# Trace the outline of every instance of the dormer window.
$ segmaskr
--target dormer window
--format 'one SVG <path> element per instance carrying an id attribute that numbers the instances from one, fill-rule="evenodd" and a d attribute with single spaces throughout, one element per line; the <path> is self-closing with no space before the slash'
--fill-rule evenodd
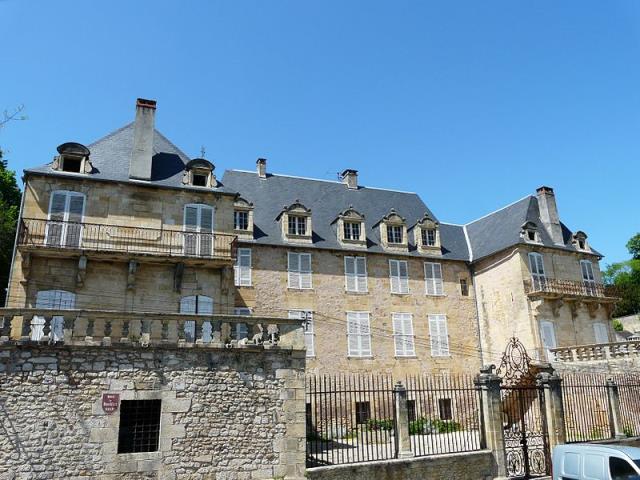
<path id="1" fill-rule="evenodd" d="M 238 195 L 234 202 L 234 211 L 233 215 L 234 223 L 234 232 L 241 238 L 245 237 L 251 239 L 253 238 L 253 204 Z"/>
<path id="2" fill-rule="evenodd" d="M 429 213 L 425 213 L 422 218 L 417 221 L 413 228 L 414 232 L 414 240 L 419 250 L 434 254 L 441 254 L 440 235 L 439 224 Z"/>
<path id="3" fill-rule="evenodd" d="M 408 250 L 408 249 L 406 220 L 398 214 L 395 209 L 391 209 L 389 213 L 379 222 L 380 233 L 380 237 L 383 247 L 395 250 Z"/>
<path id="4" fill-rule="evenodd" d="M 198 187 L 206 187 L 210 188 L 215 187 L 217 183 L 215 175 L 213 173 L 215 166 L 207 160 L 202 158 L 198 158 L 190 161 L 186 164 L 183 179 L 183 184 Z"/>
<path id="5" fill-rule="evenodd" d="M 90 152 L 88 148 L 78 143 L 69 142 L 56 147 L 59 154 L 54 160 L 52 168 L 59 171 L 74 173 L 89 173 L 92 171 L 92 167 L 89 161 Z"/>
<path id="6" fill-rule="evenodd" d="M 541 243 L 541 238 L 538 229 L 537 224 L 530 221 L 523 224 L 521 228 L 520 236 L 524 239 L 525 242 L 530 243 Z"/>
<path id="7" fill-rule="evenodd" d="M 591 250 L 587 241 L 587 236 L 583 231 L 579 231 L 574 234 L 572 238 L 572 242 L 575 248 L 582 251 L 591 251 Z"/>
<path id="8" fill-rule="evenodd" d="M 366 238 L 364 222 L 365 219 L 363 215 L 354 209 L 351 204 L 349 208 L 340 213 L 336 219 L 332 223 L 337 223 L 337 233 L 338 241 L 344 245 L 360 247 L 366 247 Z"/>
<path id="9" fill-rule="evenodd" d="M 291 206 L 284 206 L 282 211 L 275 220 L 281 221 L 282 232 L 283 236 L 287 241 L 301 243 L 312 243 L 312 237 L 311 210 L 307 208 L 297 200 Z"/>

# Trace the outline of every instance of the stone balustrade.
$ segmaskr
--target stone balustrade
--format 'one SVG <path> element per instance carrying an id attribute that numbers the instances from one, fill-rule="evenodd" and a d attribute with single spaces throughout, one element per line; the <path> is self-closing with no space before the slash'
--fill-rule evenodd
<path id="1" fill-rule="evenodd" d="M 565 280 L 546 278 L 548 279 L 537 279 L 533 281 L 530 279 L 524 281 L 525 291 L 529 296 L 539 296 L 543 297 L 548 296 L 555 298 L 570 297 L 578 298 L 583 297 L 594 297 L 600 299 L 613 299 L 615 296 L 613 289 L 606 285 L 600 283 L 590 282 L 582 282 L 569 280 Z"/>
<path id="2" fill-rule="evenodd" d="M 169 313 L 128 312 L 100 310 L 67 310 L 24 308 L 1 308 L 0 313 L 0 343 L 36 344 L 40 343 L 79 346 L 109 346 L 114 344 L 147 347 L 167 345 L 180 347 L 266 349 L 272 348 L 301 350 L 305 348 L 303 325 L 301 320 L 283 318 L 231 315 L 201 315 Z"/>
<path id="3" fill-rule="evenodd" d="M 626 341 L 628 342 L 606 343 L 574 346 L 551 349 L 552 356 L 556 362 L 575 362 L 601 360 L 607 360 L 625 357 L 636 356 L 640 356 L 640 341 Z"/>

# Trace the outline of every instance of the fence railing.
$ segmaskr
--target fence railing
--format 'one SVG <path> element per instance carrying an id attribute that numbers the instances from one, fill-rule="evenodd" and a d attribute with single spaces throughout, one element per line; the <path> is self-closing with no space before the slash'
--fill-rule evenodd
<path id="1" fill-rule="evenodd" d="M 213 347 L 222 348 L 236 347 L 241 348 L 281 348 L 304 349 L 304 335 L 301 321 L 283 318 L 224 315 L 201 315 L 169 313 L 126 312 L 102 310 L 70 310 L 25 308 L 21 309 L 1 308 L 0 313 L 0 342 L 109 346 L 117 344 L 150 346 L 165 345 Z"/>
<path id="2" fill-rule="evenodd" d="M 470 376 L 448 377 L 438 376 L 406 377 L 406 388 L 400 383 L 395 385 L 391 376 L 379 375 L 353 375 L 349 376 L 334 376 L 308 377 L 306 382 L 307 442 L 307 467 L 316 466 L 355 463 L 396 458 L 399 453 L 399 419 L 402 413 L 398 411 L 397 401 L 406 401 L 409 442 L 412 455 L 421 456 L 480 450 L 479 392 Z"/>
<path id="3" fill-rule="evenodd" d="M 613 378 L 617 386 L 619 399 L 622 429 L 622 433 L 628 437 L 635 436 L 640 436 L 640 374 L 627 373 L 623 374 L 614 375 Z"/>
<path id="4" fill-rule="evenodd" d="M 216 232 L 202 232 L 136 227 L 118 225 L 71 222 L 52 220 L 25 218 L 21 220 L 19 228 L 18 245 L 24 247 L 35 247 L 102 252 L 121 252 L 129 254 L 151 255 L 175 257 L 189 257 L 225 260 L 235 258 L 236 250 L 236 235 Z"/>
<path id="5" fill-rule="evenodd" d="M 566 439 L 568 443 L 575 442 L 583 442 L 608 439 L 614 436 L 610 419 L 609 395 L 606 374 L 589 373 L 591 374 L 563 374 L 562 389 L 564 411 Z"/>
<path id="6" fill-rule="evenodd" d="M 601 283 L 553 279 L 553 278 L 538 278 L 534 280 L 529 279 L 524 280 L 525 292 L 529 295 L 538 295 L 549 294 L 561 296 L 565 295 L 573 297 L 588 297 L 611 298 L 615 297 L 615 291 L 608 286 Z"/>
<path id="7" fill-rule="evenodd" d="M 635 356 L 640 355 L 640 341 L 628 341 L 624 342 L 608 343 L 582 345 L 565 347 L 550 349 L 554 361 L 559 362 L 575 362 L 601 360 L 607 360 L 624 357 Z"/>

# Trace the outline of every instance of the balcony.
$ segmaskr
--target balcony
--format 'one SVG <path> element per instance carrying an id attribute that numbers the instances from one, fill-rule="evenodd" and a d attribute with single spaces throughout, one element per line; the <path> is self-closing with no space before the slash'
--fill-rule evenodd
<path id="1" fill-rule="evenodd" d="M 556 299 L 592 301 L 603 303 L 612 303 L 616 301 L 615 293 L 610 287 L 603 284 L 592 282 L 581 282 L 568 280 L 548 279 L 538 278 L 534 280 L 529 279 L 524 281 L 525 291 L 528 296 L 533 299 Z"/>
<path id="2" fill-rule="evenodd" d="M 159 229 L 103 224 L 81 223 L 28 218 L 21 220 L 19 228 L 18 247 L 26 251 L 41 253 L 44 248 L 49 254 L 68 255 L 83 255 L 90 252 L 95 256 L 111 257 L 124 255 L 128 258 L 150 257 L 172 261 L 187 261 L 191 263 L 226 264 L 232 263 L 236 254 L 236 235 L 215 232 L 209 233 L 202 233 L 163 228 Z"/>
<path id="3" fill-rule="evenodd" d="M 609 361 L 614 359 L 618 359 L 632 357 L 640 357 L 640 341 L 625 341 L 627 342 L 608 343 L 581 345 L 550 349 L 554 361 L 566 363 L 575 362 Z"/>
<path id="4" fill-rule="evenodd" d="M 301 320 L 284 318 L 230 315 L 201 315 L 170 313 L 128 312 L 104 310 L 72 310 L 20 308 L 0 308 L 0 344 L 52 344 L 56 345 L 106 347 L 112 346 L 131 347 L 154 347 L 203 348 L 274 349 L 303 350 L 305 344 Z"/>

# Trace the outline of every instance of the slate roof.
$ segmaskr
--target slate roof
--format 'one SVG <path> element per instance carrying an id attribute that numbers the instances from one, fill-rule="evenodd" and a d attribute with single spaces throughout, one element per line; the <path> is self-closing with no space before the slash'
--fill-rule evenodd
<path id="1" fill-rule="evenodd" d="M 280 224 L 276 219 L 284 207 L 292 204 L 297 200 L 312 211 L 313 244 L 304 246 L 310 248 L 348 249 L 341 246 L 337 239 L 337 222 L 333 222 L 340 213 L 351 206 L 365 217 L 365 226 L 369 252 L 386 252 L 380 244 L 379 230 L 373 227 L 393 208 L 401 216 L 405 218 L 408 228 L 412 226 L 427 213 L 435 220 L 437 219 L 417 194 L 359 186 L 357 190 L 348 188 L 341 182 L 268 174 L 266 179 L 260 179 L 257 173 L 234 170 L 227 170 L 224 175 L 222 181 L 226 188 L 237 191 L 246 200 L 254 204 L 254 235 L 256 243 L 272 245 L 291 245 L 283 241 Z M 441 224 L 442 259 L 468 260 L 469 254 L 462 227 L 453 225 Z M 409 255 L 419 255 L 413 242 L 413 233 L 409 231 Z"/>
<path id="2" fill-rule="evenodd" d="M 90 158 L 94 171 L 86 176 L 92 179 L 155 185 L 159 186 L 184 189 L 201 188 L 182 184 L 183 173 L 186 165 L 191 159 L 157 130 L 154 130 L 151 182 L 129 179 L 129 168 L 133 143 L 134 122 L 132 122 L 89 145 Z M 50 163 L 34 168 L 25 170 L 25 172 L 42 173 L 53 175 L 78 177 L 78 174 L 64 172 L 53 170 Z M 224 193 L 233 193 L 224 188 L 220 182 L 214 191 Z"/>
<path id="3" fill-rule="evenodd" d="M 527 242 L 519 235 L 523 224 L 529 221 L 536 224 L 542 245 L 577 252 L 572 243 L 572 233 L 565 225 L 561 223 L 563 234 L 564 246 L 555 245 L 544 227 L 540 217 L 537 196 L 528 196 L 499 210 L 480 218 L 465 225 L 471 248 L 471 259 L 475 261 L 514 245 Z M 592 249 L 593 254 L 601 256 L 598 252 Z"/>

